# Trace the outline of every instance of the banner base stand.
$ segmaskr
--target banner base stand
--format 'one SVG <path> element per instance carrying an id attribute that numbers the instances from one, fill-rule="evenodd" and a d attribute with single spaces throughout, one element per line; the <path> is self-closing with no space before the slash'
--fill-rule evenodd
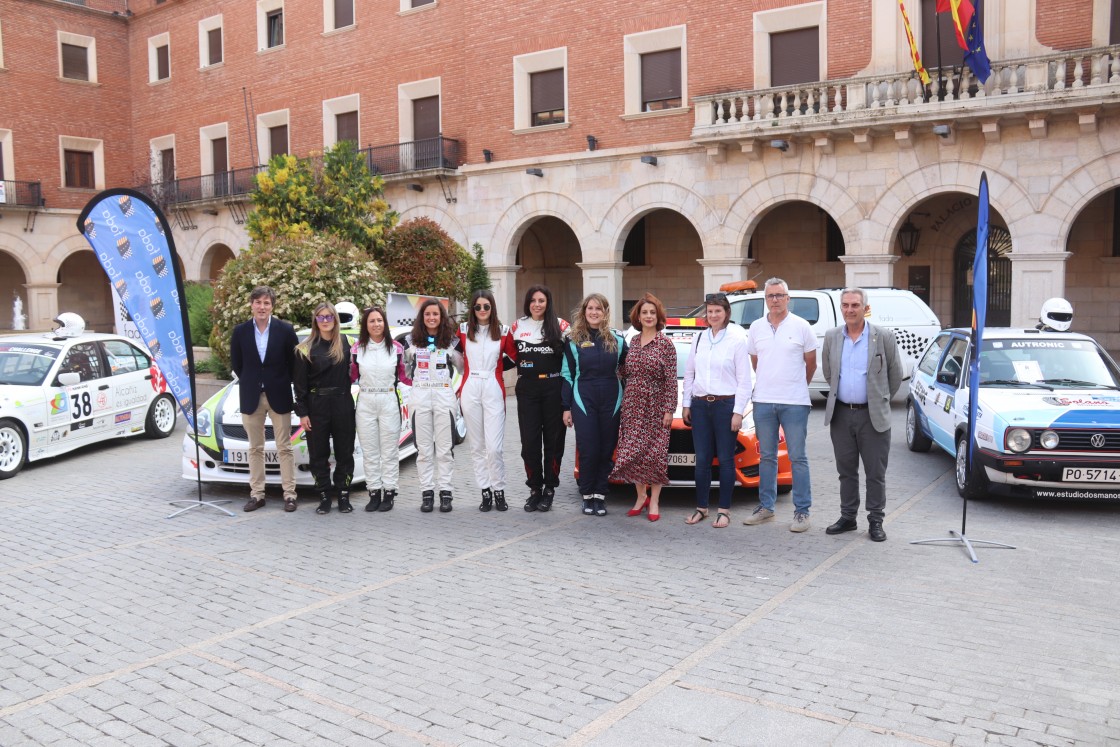
<path id="1" fill-rule="evenodd" d="M 915 545 L 948 543 L 954 545 L 959 545 L 966 548 L 972 563 L 978 563 L 979 561 L 973 549 L 973 545 L 981 545 L 989 547 L 1004 549 L 1016 549 L 1016 547 L 1011 545 L 990 541 L 976 539 L 970 540 L 965 534 L 956 532 L 955 530 L 949 530 L 950 537 L 944 538 L 935 538 L 911 541 L 910 544 Z"/>
<path id="2" fill-rule="evenodd" d="M 219 504 L 227 504 L 233 501 L 229 499 L 224 499 L 220 500 L 207 501 L 197 500 L 178 500 L 169 502 L 170 505 L 175 506 L 185 505 L 183 507 L 164 518 L 171 519 L 179 515 L 197 508 L 201 509 L 205 507 L 213 508 L 222 512 L 231 517 L 235 517 L 235 514 L 220 506 Z"/>

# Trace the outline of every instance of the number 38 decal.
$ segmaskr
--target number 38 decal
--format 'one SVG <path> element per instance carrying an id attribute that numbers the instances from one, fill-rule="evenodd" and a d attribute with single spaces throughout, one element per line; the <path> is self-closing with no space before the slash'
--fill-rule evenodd
<path id="1" fill-rule="evenodd" d="M 74 393 L 70 395 L 72 406 L 72 418 L 76 420 L 81 418 L 90 416 L 92 412 L 92 403 L 89 391 L 85 391 L 80 393 Z"/>

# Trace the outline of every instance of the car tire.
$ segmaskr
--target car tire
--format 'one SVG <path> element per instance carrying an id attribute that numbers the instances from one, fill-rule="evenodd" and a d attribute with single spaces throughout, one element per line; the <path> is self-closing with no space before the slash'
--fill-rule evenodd
<path id="1" fill-rule="evenodd" d="M 177 414 L 174 399 L 167 393 L 159 395 L 151 404 L 146 417 L 144 435 L 151 439 L 161 439 L 170 436 L 176 425 Z"/>
<path id="2" fill-rule="evenodd" d="M 968 439 L 963 433 L 957 440 L 954 470 L 956 486 L 959 494 L 962 498 L 969 499 L 980 497 L 986 493 L 988 482 L 982 471 L 975 471 L 973 475 L 968 474 L 967 465 L 967 457 Z"/>
<path id="3" fill-rule="evenodd" d="M 5 419 L 0 421 L 0 480 L 7 479 L 13 477 L 23 468 L 27 460 L 27 439 L 20 425 L 15 420 Z"/>
<path id="4" fill-rule="evenodd" d="M 784 495 L 792 492 L 793 486 L 791 485 L 786 485 L 778 484 L 776 489 L 777 495 Z"/>
<path id="5" fill-rule="evenodd" d="M 905 425 L 905 431 L 906 441 L 908 448 L 911 452 L 928 452 L 932 445 L 932 440 L 924 434 L 921 430 L 919 419 L 915 406 L 912 400 L 907 402 L 907 407 Z"/>

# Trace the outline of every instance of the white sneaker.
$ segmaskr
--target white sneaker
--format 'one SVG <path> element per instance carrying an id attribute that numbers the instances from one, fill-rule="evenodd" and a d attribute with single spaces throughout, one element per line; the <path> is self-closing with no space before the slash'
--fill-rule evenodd
<path id="1" fill-rule="evenodd" d="M 807 531 L 810 527 L 810 521 L 808 513 L 795 512 L 793 522 L 790 526 L 790 531 L 793 532 L 799 533 Z"/>
<path id="2" fill-rule="evenodd" d="M 774 511 L 763 507 L 760 504 L 748 518 L 743 521 L 743 524 L 752 526 L 761 524 L 774 518 Z"/>

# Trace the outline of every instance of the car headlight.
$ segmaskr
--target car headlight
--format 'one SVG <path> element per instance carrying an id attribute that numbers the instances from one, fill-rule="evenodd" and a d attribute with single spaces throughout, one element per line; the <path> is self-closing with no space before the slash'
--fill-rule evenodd
<path id="1" fill-rule="evenodd" d="M 1040 442 L 1043 447 L 1047 449 L 1056 449 L 1060 440 L 1058 434 L 1051 430 L 1045 430 L 1040 437 Z"/>
<path id="2" fill-rule="evenodd" d="M 1009 431 L 1006 436 L 1006 442 L 1007 446 L 1011 451 L 1019 453 L 1027 451 L 1031 445 L 1031 434 L 1027 429 L 1017 428 Z"/>
<path id="3" fill-rule="evenodd" d="M 213 425 L 213 421 L 211 412 L 205 409 L 198 412 L 197 414 L 195 431 L 199 437 L 208 437 L 212 435 Z"/>

